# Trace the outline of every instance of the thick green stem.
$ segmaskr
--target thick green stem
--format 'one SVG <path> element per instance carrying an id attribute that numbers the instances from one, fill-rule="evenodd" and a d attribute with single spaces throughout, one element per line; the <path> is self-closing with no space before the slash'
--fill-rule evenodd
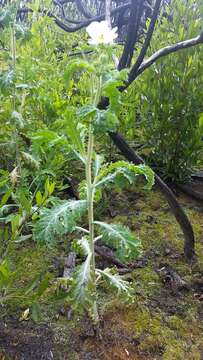
<path id="1" fill-rule="evenodd" d="M 95 186 L 92 171 L 93 150 L 94 146 L 94 138 L 93 127 L 91 122 L 89 126 L 88 139 L 88 143 L 86 161 L 86 171 L 87 193 L 88 212 L 89 232 L 89 241 L 91 253 L 91 264 L 92 284 L 94 288 L 93 291 L 96 295 L 96 276 L 95 259 L 94 236 L 94 202 Z M 95 107 L 99 100 L 101 87 L 101 81 L 102 81 L 101 77 L 98 79 L 96 78 L 92 79 L 92 101 Z M 96 326 L 100 320 L 99 319 L 96 300 L 94 300 L 93 305 L 91 311 L 91 316 Z M 94 88 L 95 80 L 97 84 L 96 94 Z"/>
<path id="2" fill-rule="evenodd" d="M 86 173 L 87 187 L 87 192 L 88 210 L 89 230 L 89 234 L 90 244 L 92 256 L 92 261 L 91 261 L 93 277 L 95 278 L 95 263 L 94 242 L 94 203 L 93 205 L 94 197 L 94 190 L 92 180 L 92 164 L 93 148 L 94 136 L 93 134 L 91 125 L 90 124 L 89 129 L 88 147 L 87 154 Z"/>
<path id="3" fill-rule="evenodd" d="M 11 49 L 12 63 L 12 67 L 14 74 L 15 78 L 16 76 L 16 39 L 14 25 L 11 28 Z M 14 134 L 13 135 L 15 143 L 16 160 L 16 164 L 18 167 L 18 171 L 21 172 L 21 165 L 20 158 L 19 143 L 17 126 L 15 126 Z M 12 105 L 13 111 L 16 111 L 16 93 L 15 84 L 14 82 L 12 97 Z"/>
<path id="4" fill-rule="evenodd" d="M 87 192 L 88 210 L 89 228 L 89 232 L 90 246 L 92 255 L 92 259 L 91 263 L 93 280 L 95 284 L 95 259 L 94 238 L 94 181 L 92 178 L 92 159 L 93 155 L 94 139 L 93 128 L 91 122 L 89 126 L 88 139 L 87 159 L 86 166 L 86 170 Z M 101 80 L 102 82 L 101 76 L 99 79 L 95 78 L 92 79 L 92 99 L 95 106 L 98 103 L 100 95 L 101 85 Z M 94 92 L 93 85 L 95 81 L 99 84 L 97 84 L 97 89 L 95 94 L 94 96 Z"/>
<path id="5" fill-rule="evenodd" d="M 91 253 L 91 266 L 92 278 L 92 282 L 95 288 L 95 293 L 96 291 L 96 276 L 95 259 L 94 238 L 94 184 L 92 180 L 92 161 L 93 153 L 94 137 L 92 128 L 91 123 L 89 127 L 88 144 L 87 154 L 86 169 L 87 193 L 88 210 L 89 232 L 89 237 Z M 97 324 L 99 320 L 96 301 L 94 301 L 91 314 L 94 322 Z"/>

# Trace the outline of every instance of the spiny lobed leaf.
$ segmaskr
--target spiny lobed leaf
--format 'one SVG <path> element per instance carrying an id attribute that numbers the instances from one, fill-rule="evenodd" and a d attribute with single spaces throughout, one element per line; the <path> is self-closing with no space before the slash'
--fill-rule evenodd
<path id="1" fill-rule="evenodd" d="M 118 294 L 124 294 L 130 296 L 131 289 L 128 283 L 124 280 L 117 274 L 113 272 L 115 271 L 109 268 L 105 268 L 104 270 L 96 269 L 96 273 L 102 277 L 105 281 L 107 281 L 110 286 L 118 291 Z"/>
<path id="2" fill-rule="evenodd" d="M 40 213 L 40 218 L 37 222 L 34 227 L 34 238 L 37 242 L 42 243 L 47 243 L 48 246 L 51 247 L 55 245 L 57 236 L 62 236 L 65 234 L 74 230 L 76 225 L 76 221 L 80 218 L 87 208 L 87 204 L 85 200 L 71 200 L 67 201 L 59 201 L 50 209 L 46 208 L 42 209 Z"/>
<path id="3" fill-rule="evenodd" d="M 68 64 L 66 69 L 64 73 L 64 79 L 66 87 L 68 87 L 71 80 L 75 72 L 85 70 L 91 73 L 94 71 L 94 67 L 90 64 L 87 62 L 83 60 L 73 60 Z"/>
<path id="4" fill-rule="evenodd" d="M 121 97 L 121 93 L 119 90 L 119 86 L 120 86 L 124 85 L 124 81 L 127 80 L 128 73 L 128 69 L 123 69 L 123 70 L 119 72 L 116 70 L 110 72 L 109 77 L 104 83 L 102 87 L 102 95 L 108 97 L 109 99 L 110 104 L 109 108 L 116 114 L 117 114 L 119 110 L 121 105 L 121 100 L 120 102 Z"/>
<path id="5" fill-rule="evenodd" d="M 97 177 L 96 182 L 96 186 L 99 186 L 114 182 L 115 182 L 116 178 L 117 177 L 122 176 L 126 178 L 129 182 L 131 185 L 134 181 L 136 176 L 140 175 L 144 175 L 147 181 L 147 186 L 146 184 L 145 188 L 150 190 L 154 183 L 154 174 L 151 168 L 145 165 L 134 165 L 133 163 L 129 163 L 125 161 L 117 161 L 119 162 L 112 163 L 102 169 Z"/>
<path id="6" fill-rule="evenodd" d="M 94 286 L 91 267 L 92 252 L 91 251 L 89 242 L 87 237 L 83 237 L 78 243 L 81 247 L 83 251 L 86 256 L 86 258 L 82 265 L 78 266 L 78 267 L 73 276 L 72 283 L 71 281 L 68 297 L 73 304 L 73 307 L 77 307 L 80 306 L 80 310 L 87 309 L 93 316 L 93 311 L 95 300 L 96 295 L 94 290 Z"/>
<path id="7" fill-rule="evenodd" d="M 118 118 L 115 112 L 109 109 L 105 110 L 97 110 L 97 111 L 94 117 L 93 122 L 94 133 L 99 134 L 104 133 L 104 134 L 108 132 L 109 131 L 116 131 L 117 125 L 118 127 L 119 122 Z"/>
<path id="8" fill-rule="evenodd" d="M 115 131 L 117 126 L 119 123 L 116 113 L 110 109 L 104 110 L 99 110 L 96 106 L 88 104 L 83 106 L 78 109 L 77 114 L 78 115 L 80 119 L 91 121 L 93 126 L 94 132 L 99 134 L 108 132 L 109 131 Z"/>
<path id="9" fill-rule="evenodd" d="M 104 157 L 101 155 L 95 153 L 94 156 L 94 176 L 96 177 L 98 175 L 104 161 Z"/>
<path id="10" fill-rule="evenodd" d="M 63 119 L 61 123 L 62 128 L 66 128 L 67 133 L 72 145 L 75 150 L 79 151 L 80 154 L 84 154 L 84 146 L 85 130 L 81 123 L 78 123 L 78 121 L 76 117 L 76 111 L 73 107 L 69 107 L 65 112 L 63 115 Z"/>
<path id="11" fill-rule="evenodd" d="M 117 258 L 124 262 L 129 261 L 134 259 L 140 254 L 141 246 L 140 240 L 134 236 L 134 234 L 126 227 L 120 224 L 108 224 L 103 222 L 97 221 L 95 221 L 95 224 L 100 226 L 102 235 L 102 240 L 107 244 L 111 246 L 116 250 L 115 253 Z"/>
<path id="12" fill-rule="evenodd" d="M 3 260 L 0 264 L 0 291 L 5 287 L 12 283 L 12 282 L 14 279 L 15 273 L 11 271 L 9 263 L 7 260 Z"/>
<path id="13" fill-rule="evenodd" d="M 34 156 L 33 156 L 29 153 L 22 151 L 21 152 L 21 156 L 24 163 L 31 168 L 35 169 L 39 169 L 39 161 L 36 160 Z"/>

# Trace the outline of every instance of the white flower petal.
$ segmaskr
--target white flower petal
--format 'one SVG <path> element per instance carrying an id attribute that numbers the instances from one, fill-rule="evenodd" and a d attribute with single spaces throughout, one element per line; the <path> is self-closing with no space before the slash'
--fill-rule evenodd
<path id="1" fill-rule="evenodd" d="M 102 29 L 108 29 L 109 30 L 108 22 L 105 20 L 103 21 L 102 21 L 99 23 Z"/>
<path id="2" fill-rule="evenodd" d="M 96 33 L 100 31 L 100 23 L 95 21 L 96 22 L 93 22 L 89 25 L 87 26 L 86 30 L 90 36 L 92 36 Z"/>
<path id="3" fill-rule="evenodd" d="M 95 45 L 103 43 L 106 44 L 112 44 L 114 39 L 118 36 L 116 32 L 117 32 L 117 27 L 110 29 L 106 20 L 99 22 L 92 22 L 86 29 L 87 32 L 91 38 L 89 41 L 90 44 Z"/>

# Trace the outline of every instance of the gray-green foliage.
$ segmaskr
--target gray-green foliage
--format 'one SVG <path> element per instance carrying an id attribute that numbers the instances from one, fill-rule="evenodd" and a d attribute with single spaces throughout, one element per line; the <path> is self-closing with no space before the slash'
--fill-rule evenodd
<path id="1" fill-rule="evenodd" d="M 136 258 L 140 253 L 141 243 L 139 239 L 126 227 L 121 224 L 110 224 L 98 221 L 94 221 L 96 222 L 94 223 L 100 227 L 100 231 L 102 235 L 102 241 L 114 249 L 115 249 L 115 254 L 117 258 L 124 262 L 132 260 Z"/>
<path id="2" fill-rule="evenodd" d="M 109 269 L 101 270 L 96 268 L 94 275 L 91 263 L 92 259 L 92 249 L 90 245 L 89 231 L 81 227 L 76 225 L 87 208 L 87 200 L 73 200 L 75 201 L 60 201 L 50 208 L 43 208 L 40 212 L 40 217 L 36 222 L 34 229 L 34 235 L 36 240 L 40 242 L 45 242 L 49 246 L 56 244 L 56 239 L 73 231 L 77 234 L 82 231 L 86 234 L 77 243 L 84 255 L 85 259 L 82 265 L 78 266 L 72 279 L 69 279 L 68 284 L 70 288 L 67 298 L 75 308 L 84 309 L 88 309 L 94 321 L 98 321 L 95 309 L 95 303 L 97 299 L 97 295 L 95 287 L 95 276 L 98 278 L 96 282 L 97 286 L 104 281 L 120 293 L 130 295 L 130 287 L 122 278 Z M 103 162 L 101 156 L 95 154 L 94 169 L 94 174 L 95 178 L 94 183 L 94 200 L 97 201 L 101 200 L 101 193 L 97 191 L 102 187 L 112 185 L 116 182 L 117 186 L 122 184 L 122 179 L 132 183 L 138 175 L 144 175 L 147 181 L 147 189 L 151 188 L 154 182 L 154 178 L 152 170 L 148 166 L 142 165 L 138 166 L 124 161 L 119 161 L 108 165 Z M 120 261 L 125 262 L 131 261 L 137 258 L 141 251 L 141 243 L 139 238 L 125 226 L 121 224 L 110 224 L 95 220 L 96 230 L 95 242 L 98 239 L 111 248 L 115 253 L 115 255 Z M 80 193 L 84 199 L 87 192 L 87 184 L 83 180 L 80 189 Z"/>
<path id="3" fill-rule="evenodd" d="M 88 237 L 84 237 L 78 241 L 78 244 L 81 248 L 83 252 L 86 257 L 84 261 L 76 270 L 74 276 L 71 280 L 70 292 L 68 296 L 72 303 L 75 308 L 80 308 L 81 310 L 90 308 L 96 299 L 96 293 L 94 288 L 92 272 L 91 266 L 91 262 L 92 254 Z"/>
<path id="4" fill-rule="evenodd" d="M 35 240 L 41 243 L 47 243 L 48 246 L 52 247 L 56 242 L 56 238 L 62 237 L 65 234 L 74 230 L 75 230 L 76 222 L 81 216 L 84 212 L 86 210 L 87 204 L 85 200 L 79 200 L 61 201 L 57 200 L 56 204 L 50 208 L 43 208 L 40 213 L 40 218 L 37 222 L 35 226 L 34 232 L 34 236 Z"/>
<path id="5" fill-rule="evenodd" d="M 116 183 L 121 185 L 123 181 L 123 179 L 126 179 L 132 185 L 138 175 L 142 175 L 146 178 L 147 182 L 146 186 L 145 187 L 150 190 L 154 183 L 154 174 L 153 172 L 148 166 L 144 165 L 134 165 L 133 163 L 129 163 L 125 161 L 119 161 L 110 164 L 106 164 L 101 170 L 96 178 L 96 187 L 109 186 L 109 184 L 114 184 Z"/>
<path id="6" fill-rule="evenodd" d="M 107 281 L 107 285 L 111 287 L 119 293 L 117 294 L 125 294 L 127 297 L 131 295 L 131 289 L 128 283 L 121 278 L 115 271 L 109 268 L 105 268 L 104 270 L 97 269 L 97 273 L 106 283 Z"/>

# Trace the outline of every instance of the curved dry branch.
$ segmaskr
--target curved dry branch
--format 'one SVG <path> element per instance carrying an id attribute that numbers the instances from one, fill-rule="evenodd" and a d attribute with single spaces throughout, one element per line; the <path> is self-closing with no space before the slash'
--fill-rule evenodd
<path id="1" fill-rule="evenodd" d="M 194 38 L 180 42 L 179 42 L 175 44 L 164 47 L 165 48 L 160 49 L 147 59 L 143 62 L 137 71 L 135 75 L 135 77 L 131 82 L 139 75 L 142 73 L 159 59 L 168 55 L 175 52 L 201 44 L 203 44 L 203 31 L 201 34 Z M 130 78 L 129 81 L 130 83 Z"/>
<path id="2" fill-rule="evenodd" d="M 91 13 L 86 9 L 82 3 L 82 1 L 80 0 L 76 0 L 76 5 L 77 7 L 79 12 L 87 18 L 88 18 L 88 19 L 93 17 Z"/>
<path id="3" fill-rule="evenodd" d="M 161 3 L 162 0 L 156 0 L 155 6 L 153 12 L 153 13 L 148 30 L 146 36 L 145 40 L 135 64 L 133 66 L 130 72 L 129 77 L 129 82 L 131 82 L 134 80 L 135 76 L 136 73 L 142 63 L 145 56 L 148 48 L 150 44 L 151 39 L 153 34 L 156 22 L 159 15 L 159 14 Z"/>
<path id="4" fill-rule="evenodd" d="M 185 256 L 187 260 L 190 264 L 196 262 L 196 256 L 194 248 L 195 242 L 193 229 L 189 220 L 187 216 L 182 208 L 179 204 L 175 197 L 174 193 L 172 191 L 156 173 L 155 178 L 156 182 L 167 201 L 172 211 L 184 234 L 185 241 L 184 246 L 184 250 Z M 116 133 L 109 133 L 110 136 L 114 143 L 124 156 L 130 161 L 136 164 L 144 163 L 143 159 L 132 150 L 124 138 L 120 134 Z"/>
<path id="5" fill-rule="evenodd" d="M 143 11 L 143 1 L 141 0 L 134 2 L 134 0 L 132 0 L 131 5 L 130 17 L 127 34 L 127 37 L 123 51 L 119 61 L 118 70 L 120 70 L 128 66 L 130 66 L 134 50 L 134 46 L 137 40 L 137 36 L 139 27 L 140 24 Z"/>
<path id="6" fill-rule="evenodd" d="M 100 15 L 93 17 L 93 18 L 82 21 L 77 26 L 71 27 L 66 24 L 58 18 L 53 14 L 52 13 L 48 13 L 48 16 L 52 17 L 57 25 L 62 29 L 67 32 L 75 32 L 89 25 L 91 22 L 96 21 L 101 21 L 105 19 L 105 14 Z M 123 5 L 117 7 L 111 11 L 111 16 L 112 16 L 122 11 L 124 11 L 130 7 L 130 3 L 127 3 Z"/>

